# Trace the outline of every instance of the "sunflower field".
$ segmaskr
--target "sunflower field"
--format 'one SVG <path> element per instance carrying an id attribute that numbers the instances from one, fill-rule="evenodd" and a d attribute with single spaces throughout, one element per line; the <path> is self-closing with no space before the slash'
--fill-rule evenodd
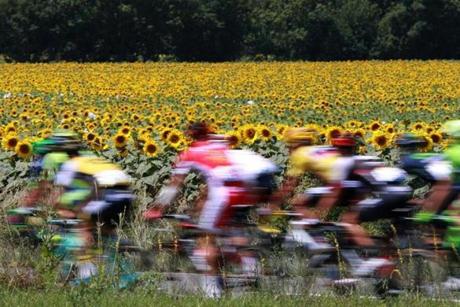
<path id="1" fill-rule="evenodd" d="M 78 133 L 88 149 L 119 163 L 137 180 L 137 184 L 149 186 L 153 193 L 169 174 L 170 168 L 178 152 L 186 148 L 190 142 L 182 132 L 191 121 L 203 120 L 211 123 L 217 132 L 229 136 L 234 147 L 249 147 L 269 157 L 282 166 L 287 162 L 287 153 L 283 143 L 283 132 L 288 127 L 308 127 L 318 131 L 320 143 L 326 143 L 341 131 L 346 130 L 361 138 L 367 145 L 361 148 L 361 152 L 371 151 L 384 155 L 390 151 L 397 135 L 404 132 L 413 132 L 428 139 L 426 150 L 440 150 L 447 144 L 438 128 L 444 121 L 460 117 L 460 61 L 363 61 L 349 62 L 229 63 L 151 63 L 93 64 L 62 63 L 56 64 L 0 64 L 0 190 L 12 187 L 18 179 L 26 178 L 33 142 L 48 135 L 56 128 L 70 129 Z"/>

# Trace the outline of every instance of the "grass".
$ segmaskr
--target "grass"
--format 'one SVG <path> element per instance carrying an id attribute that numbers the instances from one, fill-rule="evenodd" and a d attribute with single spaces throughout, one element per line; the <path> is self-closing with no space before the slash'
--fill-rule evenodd
<path id="1" fill-rule="evenodd" d="M 384 300 L 355 296 L 342 297 L 326 296 L 295 296 L 275 295 L 268 293 L 247 294 L 239 297 L 227 297 L 217 300 L 196 296 L 170 296 L 147 287 L 148 288 L 138 288 L 133 291 L 100 290 L 88 288 L 58 289 L 34 290 L 16 290 L 0 289 L 0 306 L 97 306 L 101 307 L 106 306 L 171 306 L 252 306 L 358 306 L 451 306 L 456 302 L 445 300 L 431 300 L 415 296 L 409 296 Z"/>
<path id="2" fill-rule="evenodd" d="M 127 290 L 119 291 L 110 286 L 110 279 L 100 279 L 86 287 L 61 287 L 57 281 L 57 261 L 47 254 L 43 247 L 34 248 L 29 244 L 18 239 L 4 223 L 0 228 L 0 306 L 71 306 L 75 305 L 90 306 L 139 306 L 143 305 L 170 306 L 282 306 L 368 306 L 453 306 L 453 295 L 437 293 L 435 299 L 409 292 L 399 297 L 384 300 L 368 297 L 374 293 L 363 291 L 355 291 L 347 295 L 333 296 L 330 291 L 322 292 L 321 296 L 312 296 L 313 291 L 308 291 L 314 277 L 305 265 L 305 259 L 302 255 L 270 252 L 264 260 L 270 269 L 296 281 L 294 286 L 285 279 L 277 279 L 272 282 L 262 283 L 255 292 L 234 293 L 218 301 L 205 298 L 195 294 L 178 289 L 168 294 L 158 288 L 164 285 L 163 278 L 155 271 L 170 271 L 172 267 L 185 267 L 188 263 L 177 263 L 179 259 L 166 253 L 156 255 L 154 265 L 142 279 L 142 284 L 129 291 Z M 157 243 L 160 238 L 153 228 L 143 223 L 140 217 L 143 208 L 136 206 L 136 216 L 130 225 L 120 236 L 133 238 L 139 245 L 147 248 Z M 4 191 L 0 196 L 0 218 L 4 218 L 4 211 L 19 204 L 24 193 L 8 193 Z M 295 296 L 289 295 L 295 287 Z M 415 271 L 421 271 L 421 267 L 417 265 Z M 404 264 L 407 269 L 412 268 Z M 413 276 L 409 271 L 408 276 Z"/>

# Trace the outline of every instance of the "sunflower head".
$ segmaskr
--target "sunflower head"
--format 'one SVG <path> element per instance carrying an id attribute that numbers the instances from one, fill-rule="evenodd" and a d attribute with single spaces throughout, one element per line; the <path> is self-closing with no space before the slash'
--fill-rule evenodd
<path id="1" fill-rule="evenodd" d="M 86 141 L 92 143 L 90 142 L 96 141 L 94 140 L 98 137 L 95 133 L 91 132 L 89 132 L 85 134 L 85 137 Z"/>
<path id="2" fill-rule="evenodd" d="M 170 133 L 171 133 L 172 129 L 168 128 L 163 128 L 161 131 L 160 136 L 163 141 L 166 141 L 167 140 Z"/>
<path id="3" fill-rule="evenodd" d="M 261 140 L 262 139 L 264 141 L 269 141 L 272 139 L 273 135 L 273 134 L 270 129 L 266 126 L 265 125 L 261 125 L 257 127 L 257 132 Z"/>
<path id="4" fill-rule="evenodd" d="M 240 145 L 241 141 L 241 139 L 240 134 L 234 131 L 230 131 L 232 132 L 228 132 L 225 136 L 226 141 L 229 143 L 230 147 L 235 148 L 236 148 Z"/>
<path id="5" fill-rule="evenodd" d="M 246 125 L 242 127 L 241 128 L 241 136 L 243 140 L 246 144 L 253 144 L 257 137 L 257 128 L 251 125 Z"/>
<path id="6" fill-rule="evenodd" d="M 374 132 L 371 138 L 371 141 L 372 145 L 378 149 L 383 149 L 387 148 L 390 144 L 390 137 L 383 132 L 377 131 L 375 132 Z"/>
<path id="7" fill-rule="evenodd" d="M 128 140 L 128 136 L 122 133 L 119 133 L 115 135 L 113 139 L 115 146 L 117 149 L 121 149 L 125 147 L 126 147 Z"/>
<path id="8" fill-rule="evenodd" d="M 16 126 L 9 124 L 4 128 L 4 133 L 9 134 L 17 133 L 17 129 Z"/>
<path id="9" fill-rule="evenodd" d="M 386 126 L 385 124 L 384 130 L 386 133 L 391 135 L 392 134 L 396 133 L 396 129 L 393 124 L 387 124 Z"/>
<path id="10" fill-rule="evenodd" d="M 9 134 L 5 136 L 3 139 L 2 144 L 4 149 L 7 150 L 14 151 L 19 141 L 18 137 L 14 134 Z"/>
<path id="11" fill-rule="evenodd" d="M 375 131 L 379 130 L 381 126 L 380 122 L 376 121 L 374 121 L 369 124 L 369 128 L 371 131 Z"/>
<path id="12" fill-rule="evenodd" d="M 172 130 L 169 134 L 166 140 L 166 143 L 170 146 L 178 150 L 185 141 L 184 140 L 185 138 L 181 132 L 177 130 Z"/>
<path id="13" fill-rule="evenodd" d="M 143 152 L 146 156 L 150 157 L 154 157 L 158 155 L 159 151 L 159 146 L 152 140 L 147 140 L 144 145 L 143 148 Z"/>
<path id="14" fill-rule="evenodd" d="M 440 144 L 442 142 L 443 138 L 441 133 L 435 131 L 429 134 L 429 135 L 431 139 L 434 144 Z"/>
<path id="15" fill-rule="evenodd" d="M 358 128 L 360 129 L 356 129 L 352 131 L 353 136 L 358 139 L 363 140 L 365 139 L 366 131 L 364 129 Z"/>
<path id="16" fill-rule="evenodd" d="M 119 133 L 126 135 L 129 135 L 131 132 L 131 128 L 128 126 L 124 126 L 120 128 Z"/>
<path id="17" fill-rule="evenodd" d="M 417 122 L 412 125 L 412 130 L 416 132 L 419 132 L 425 129 L 425 124 L 421 122 Z"/>
<path id="18" fill-rule="evenodd" d="M 31 157 L 32 153 L 32 144 L 27 141 L 20 141 L 22 142 L 18 142 L 15 148 L 15 151 L 18 156 L 23 159 L 27 159 Z"/>

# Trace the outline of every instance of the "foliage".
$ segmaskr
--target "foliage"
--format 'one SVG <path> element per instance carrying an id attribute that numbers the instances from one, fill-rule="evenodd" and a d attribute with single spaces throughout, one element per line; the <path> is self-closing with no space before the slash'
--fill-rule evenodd
<path id="1" fill-rule="evenodd" d="M 294 0 L 285 1 L 281 0 L 124 0 L 120 1 L 102 0 L 60 0 L 52 1 L 0 0 L 0 54 L 13 61 L 140 61 L 161 60 L 165 54 L 182 61 L 219 61 L 243 58 L 264 58 L 317 60 L 413 58 L 426 59 L 441 58 L 458 59 L 460 55 L 460 3 L 456 0 L 336 0 L 332 1 Z"/>

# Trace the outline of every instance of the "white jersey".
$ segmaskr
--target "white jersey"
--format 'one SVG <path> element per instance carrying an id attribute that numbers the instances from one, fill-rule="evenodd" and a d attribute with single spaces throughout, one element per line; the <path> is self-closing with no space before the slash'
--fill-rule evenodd
<path id="1" fill-rule="evenodd" d="M 237 175 L 239 180 L 246 182 L 251 183 L 255 182 L 257 178 L 260 174 L 267 173 L 275 173 L 277 170 L 277 166 L 270 160 L 265 158 L 260 155 L 248 150 L 228 150 L 226 153 L 229 160 L 232 166 L 233 173 Z"/>

